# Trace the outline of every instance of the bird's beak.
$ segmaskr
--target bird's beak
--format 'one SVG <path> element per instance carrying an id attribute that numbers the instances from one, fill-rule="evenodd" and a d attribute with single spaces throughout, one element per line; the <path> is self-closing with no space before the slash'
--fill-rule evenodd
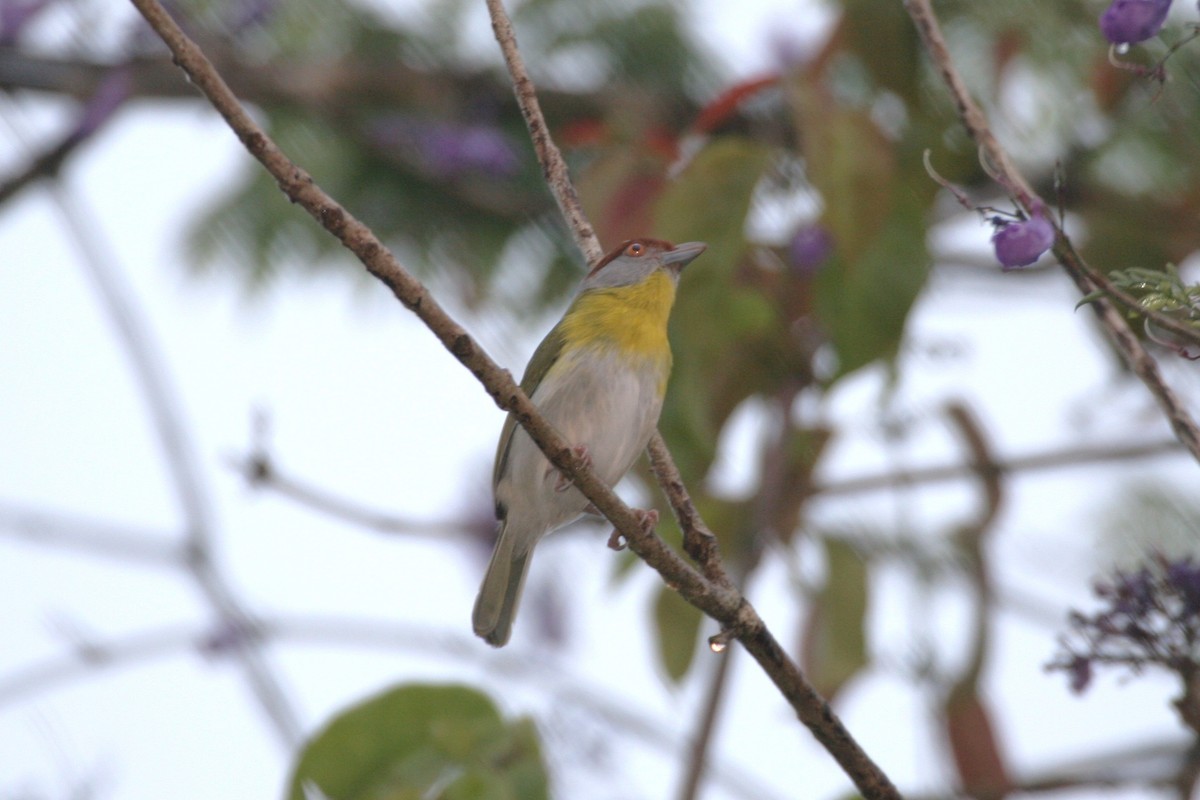
<path id="1" fill-rule="evenodd" d="M 676 246 L 662 255 L 662 263 L 677 273 L 684 267 L 704 252 L 707 248 L 707 244 L 702 242 L 687 242 Z"/>

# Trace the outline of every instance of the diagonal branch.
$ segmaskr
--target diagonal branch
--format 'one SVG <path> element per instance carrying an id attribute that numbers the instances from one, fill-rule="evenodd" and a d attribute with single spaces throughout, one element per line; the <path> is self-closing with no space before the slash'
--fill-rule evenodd
<path id="1" fill-rule="evenodd" d="M 691 603 L 721 623 L 723 630 L 739 639 L 761 665 L 802 720 L 822 742 L 867 798 L 899 798 L 899 794 L 881 769 L 864 752 L 822 698 L 812 688 L 746 599 L 728 583 L 713 583 L 681 558 L 601 481 L 542 416 L 506 370 L 497 365 L 412 274 L 403 267 L 370 230 L 316 185 L 311 176 L 289 159 L 251 118 L 194 42 L 187 37 L 157 0 L 132 0 L 137 8 L 170 49 L 194 85 L 205 95 L 251 153 L 277 181 L 282 191 L 352 251 L 370 272 L 426 324 L 439 340 L 483 385 L 500 409 L 511 412 L 555 467 L 561 470 L 617 529 L 633 550 Z"/>
<path id="2" fill-rule="evenodd" d="M 1028 213 L 1046 205 L 1030 186 L 996 138 L 983 111 L 972 97 L 952 60 L 938 20 L 932 9 L 930 0 L 902 0 L 937 71 L 950 92 L 963 127 L 980 148 L 981 157 L 995 178 Z M 1102 296 L 1092 302 L 1091 306 L 1101 326 L 1124 361 L 1152 393 L 1171 425 L 1179 441 L 1200 461 L 1200 430 L 1187 408 L 1163 377 L 1156 362 L 1112 302 Z M 1054 254 L 1084 296 L 1091 295 L 1101 288 L 1094 271 L 1082 258 L 1058 223 L 1049 219 L 1055 230 Z"/>

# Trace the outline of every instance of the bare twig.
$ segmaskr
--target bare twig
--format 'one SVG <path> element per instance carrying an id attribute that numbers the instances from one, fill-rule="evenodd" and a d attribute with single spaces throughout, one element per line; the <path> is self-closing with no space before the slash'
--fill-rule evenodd
<path id="1" fill-rule="evenodd" d="M 471 519 L 424 521 L 394 515 L 333 492 L 312 482 L 281 471 L 274 462 L 259 455 L 227 458 L 228 463 L 255 487 L 275 492 L 295 502 L 354 525 L 364 526 L 386 535 L 397 534 L 427 536 L 441 539 L 458 534 L 470 534 L 478 520 Z M 989 467 L 999 475 L 1012 475 L 1091 464 L 1186 455 L 1176 438 L 1161 441 L 1126 445 L 1071 447 L 1004 459 L 997 456 Z M 885 490 L 902 490 L 977 476 L 977 468 L 971 464 L 945 464 L 908 470 L 896 469 L 813 484 L 809 490 L 811 496 L 839 496 Z M 652 467 L 672 507 L 685 518 L 683 528 L 688 538 L 687 551 L 695 554 L 702 571 L 711 580 L 717 579 L 705 565 L 714 563 L 705 550 L 716 547 L 715 539 L 695 511 L 663 440 L 653 437 L 649 449 Z M 0 505 L 0 536 L 6 521 L 21 518 L 22 511 L 7 511 Z M 13 534 L 34 538 L 34 529 L 14 529 Z M 48 538 L 57 544 L 64 540 Z M 99 523 L 80 523 L 93 526 Z"/>
<path id="2" fill-rule="evenodd" d="M 133 297 L 113 259 L 100 245 L 100 237 L 86 222 L 94 217 L 75 209 L 72 196 L 57 183 L 50 186 L 65 225 L 80 249 L 82 260 L 131 363 L 161 447 L 183 517 L 183 564 L 225 627 L 253 628 L 248 614 L 214 565 L 212 553 L 213 520 L 211 514 L 212 505 L 180 411 L 182 406 L 174 396 L 161 355 L 155 351 Z M 244 676 L 282 744 L 290 749 L 301 741 L 301 729 L 295 709 L 256 641 L 244 639 L 233 649 Z"/>
<path id="3" fill-rule="evenodd" d="M 261 453 L 243 457 L 231 457 L 226 460 L 231 467 L 239 472 L 252 487 L 268 489 L 310 509 L 353 525 L 364 527 L 386 535 L 420 536 L 441 540 L 468 535 L 472 527 L 472 520 L 421 521 L 370 508 L 322 487 L 281 472 L 269 457 Z"/>
<path id="4" fill-rule="evenodd" d="M 651 438 L 648 448 L 651 467 L 671 506 L 684 536 L 683 542 L 684 550 L 700 567 L 707 579 L 716 584 L 732 588 L 732 584 L 720 560 L 717 540 L 700 515 L 694 505 L 666 444 L 657 430 Z"/>
<path id="5" fill-rule="evenodd" d="M 1049 451 L 1006 459 L 996 458 L 990 466 L 1002 475 L 1062 468 L 1080 465 L 1185 454 L 1178 440 L 1172 440 L 1124 445 L 1090 446 Z M 960 479 L 973 473 L 974 466 L 954 464 L 907 470 L 887 470 L 875 475 L 865 475 L 815 484 L 811 490 L 813 495 L 832 496 L 901 488 Z"/>
<path id="6" fill-rule="evenodd" d="M 740 640 L 761 665 L 800 717 L 868 798 L 899 798 L 899 794 L 880 768 L 874 764 L 784 652 L 748 601 L 729 585 L 714 585 L 687 563 L 642 523 L 645 518 L 623 503 L 549 425 L 506 370 L 499 367 L 378 240 L 371 231 L 319 188 L 308 174 L 286 157 L 246 112 L 194 42 L 189 39 L 156 0 L 132 0 L 136 7 L 168 46 L 195 86 L 204 93 L 250 152 L 275 177 L 282 191 L 360 258 L 366 268 L 426 324 L 452 354 L 479 379 L 498 406 L 513 415 L 556 468 L 563 472 L 627 540 L 632 550 L 655 569 L 691 603 L 715 619 Z"/>
<path id="7" fill-rule="evenodd" d="M 568 224 L 576 243 L 589 265 L 593 265 L 603 257 L 603 250 L 593 229 L 583 212 L 564 160 L 551 136 L 541 111 L 535 88 L 528 74 L 518 48 L 512 25 L 501 0 L 486 0 L 495 36 L 504 56 L 517 101 L 525 121 L 548 187 L 554 196 L 561 212 Z"/>
<path id="8" fill-rule="evenodd" d="M 125 560 L 179 567 L 184 562 L 185 554 L 176 534 L 164 531 L 133 531 L 130 527 L 107 523 L 63 513 L 55 510 L 24 508 L 8 505 L 0 505 L 0 533 L 51 546 L 66 546 L 73 549 Z"/>
<path id="9" fill-rule="evenodd" d="M 673 725 L 653 718 L 642 709 L 591 686 L 556 662 L 479 649 L 475 638 L 447 632 L 444 628 L 386 620 L 340 617 L 277 615 L 261 619 L 252 635 L 267 644 L 365 648 L 390 653 L 438 654 L 473 664 L 521 683 L 537 687 L 566 704 L 575 705 L 623 736 L 672 755 L 684 747 Z M 169 624 L 105 640 L 92 641 L 34 661 L 0 676 L 0 708 L 36 701 L 38 696 L 73 682 L 124 666 L 143 665 L 192 652 L 211 659 L 223 658 L 237 638 L 227 631 L 186 624 Z M 748 800 L 769 800 L 780 796 L 760 783 L 752 774 L 720 758 L 709 765 L 714 782 L 730 795 Z"/>
<path id="10" fill-rule="evenodd" d="M 915 25 L 931 60 L 949 90 L 964 128 L 979 147 L 981 158 L 994 178 L 1007 190 L 1028 213 L 1047 205 L 1034 192 L 994 135 L 983 112 L 969 92 L 951 58 L 937 18 L 929 0 L 902 0 Z M 1196 460 L 1200 462 L 1200 429 L 1183 403 L 1163 378 L 1157 364 L 1111 301 L 1101 297 L 1090 304 L 1098 320 L 1122 358 L 1152 393 L 1180 441 Z M 1057 236 L 1052 251 L 1084 296 L 1089 295 L 1099 289 L 1093 272 L 1079 255 L 1057 221 L 1050 220 Z"/>

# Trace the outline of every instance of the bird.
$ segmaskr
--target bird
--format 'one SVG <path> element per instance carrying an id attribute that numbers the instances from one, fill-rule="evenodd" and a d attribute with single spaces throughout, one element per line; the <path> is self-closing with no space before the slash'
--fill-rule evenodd
<path id="1" fill-rule="evenodd" d="M 707 249 L 705 242 L 689 242 L 676 245 L 658 238 L 629 239 L 610 251 L 591 269 L 564 315 L 535 349 L 519 385 L 547 420 L 608 486 L 615 486 L 646 447 L 659 419 L 672 362 L 667 327 L 681 270 Z M 472 612 L 473 632 L 497 648 L 509 641 L 534 546 L 547 534 L 574 521 L 589 510 L 589 500 L 551 464 L 510 412 L 503 424 L 493 469 L 493 496 L 500 530 Z"/>

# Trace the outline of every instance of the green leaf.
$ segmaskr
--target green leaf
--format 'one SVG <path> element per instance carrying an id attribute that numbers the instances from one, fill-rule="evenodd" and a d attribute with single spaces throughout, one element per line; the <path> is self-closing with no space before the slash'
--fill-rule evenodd
<path id="1" fill-rule="evenodd" d="M 826 538 L 824 542 L 826 552 L 827 580 L 812 602 L 804 636 L 804 667 L 809 680 L 822 695 L 831 700 L 849 680 L 868 663 L 865 632 L 865 622 L 868 604 L 868 570 L 861 557 L 852 546 L 841 540 Z"/>
<path id="2" fill-rule="evenodd" d="M 915 101 L 923 61 L 916 29 L 901 3 L 890 0 L 845 0 L 842 5 L 843 11 L 842 30 L 848 48 L 854 52 L 868 70 L 876 84 L 892 91 L 907 101 Z"/>
<path id="3" fill-rule="evenodd" d="M 741 352 L 745 341 L 760 336 L 774 324 L 775 312 L 769 300 L 753 287 L 741 284 L 737 276 L 739 263 L 747 247 L 743 226 L 757 185 L 772 156 L 770 147 L 737 137 L 724 137 L 713 140 L 666 190 L 656 208 L 656 234 L 673 241 L 701 240 L 709 243 L 708 251 L 684 271 L 671 324 L 671 340 L 676 359 L 661 425 L 686 480 L 702 478 L 710 465 L 724 420 L 744 397 L 756 392 L 761 383 L 741 373 L 760 370 L 761 364 Z M 726 383 L 732 383 L 737 391 L 721 391 Z"/>
<path id="4" fill-rule="evenodd" d="M 832 260 L 817 278 L 814 308 L 829 335 L 838 357 L 838 378 L 878 359 L 895 357 L 909 313 L 927 278 L 929 257 L 926 251 L 922 209 L 911 201 L 895 208 L 879 231 L 864 242 L 861 256 L 851 261 L 840 256 Z"/>
<path id="5" fill-rule="evenodd" d="M 293 770 L 288 797 L 292 800 L 305 800 L 304 785 L 310 782 L 331 800 L 392 800 L 425 798 L 434 786 L 443 798 L 493 798 L 501 800 L 548 797 L 548 784 L 535 728 L 528 720 L 505 722 L 487 696 L 468 687 L 409 684 L 390 689 L 337 715 L 304 747 Z"/>
<path id="6" fill-rule="evenodd" d="M 799 129 L 805 133 L 802 150 L 808 180 L 821 195 L 826 210 L 821 221 L 833 236 L 840 256 L 851 263 L 860 258 L 884 223 L 893 206 L 897 185 L 897 159 L 893 143 L 883 134 L 867 112 L 845 107 L 830 96 L 823 86 L 806 80 L 796 79 L 790 84 L 788 97 Z"/>
<path id="7" fill-rule="evenodd" d="M 656 208 L 656 233 L 675 242 L 694 240 L 707 241 L 709 248 L 702 258 L 686 269 L 684 274 L 690 278 L 702 271 L 708 281 L 730 277 L 740 255 L 746 246 L 743 230 L 753 193 L 771 156 L 771 149 L 763 144 L 735 136 L 716 138 L 696 155 L 674 182 L 666 189 Z"/>
<path id="8" fill-rule="evenodd" d="M 663 585 L 659 590 L 654 609 L 655 623 L 658 634 L 659 657 L 668 676 L 677 684 L 687 673 L 695 657 L 697 639 L 703 614 L 698 609 L 688 603 L 675 591 Z"/>
<path id="9" fill-rule="evenodd" d="M 908 314 L 927 277 L 929 257 L 925 247 L 925 208 L 932 184 L 908 150 L 898 154 L 894 141 L 885 136 L 867 112 L 841 105 L 823 86 L 800 77 L 790 82 L 788 95 L 798 127 L 805 132 L 803 151 L 808 178 L 821 195 L 825 208 L 821 223 L 834 236 L 835 253 L 816 279 L 814 311 L 825 329 L 838 356 L 838 377 L 896 353 Z"/>

